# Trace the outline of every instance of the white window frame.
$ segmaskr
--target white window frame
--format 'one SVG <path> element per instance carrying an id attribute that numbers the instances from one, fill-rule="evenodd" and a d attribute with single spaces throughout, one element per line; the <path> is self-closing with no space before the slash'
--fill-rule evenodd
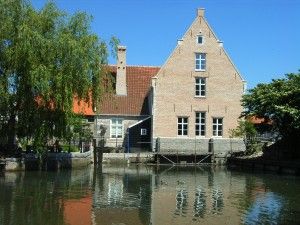
<path id="1" fill-rule="evenodd" d="M 121 118 L 111 118 L 110 121 L 110 138 L 123 138 L 123 119 Z M 121 135 L 118 135 L 118 131 L 121 130 Z M 112 133 L 114 126 L 115 128 L 115 133 Z M 116 120 L 116 122 L 114 125 L 113 120 Z"/>
<path id="2" fill-rule="evenodd" d="M 178 117 L 177 118 L 177 135 L 180 136 L 188 136 L 188 117 L 184 116 L 180 116 Z M 186 120 L 186 121 L 183 120 L 187 119 Z M 186 126 L 186 128 L 183 127 Z M 186 135 L 185 133 L 186 131 Z"/>
<path id="3" fill-rule="evenodd" d="M 223 117 L 214 117 L 212 118 L 213 124 L 212 122 L 213 126 L 212 128 L 213 134 L 213 136 L 216 137 L 222 137 L 223 135 L 223 123 L 224 125 Z"/>
<path id="4" fill-rule="evenodd" d="M 206 78 L 202 77 L 195 77 L 195 97 L 206 97 Z"/>
<path id="5" fill-rule="evenodd" d="M 205 137 L 206 133 L 206 112 L 201 111 L 197 111 L 196 113 L 195 111 L 195 136 L 200 137 Z M 198 125 L 198 130 L 197 128 Z M 198 131 L 198 135 L 197 133 Z"/>
<path id="6" fill-rule="evenodd" d="M 203 45 L 204 41 L 204 36 L 200 34 L 201 35 L 197 35 L 196 42 L 198 45 Z M 202 39 L 202 41 L 203 42 L 199 43 L 199 37 L 203 38 Z"/>
<path id="7" fill-rule="evenodd" d="M 195 53 L 195 71 L 205 71 L 206 69 L 206 64 L 207 54 L 205 53 Z"/>
<path id="8" fill-rule="evenodd" d="M 147 129 L 145 128 L 141 128 L 141 136 L 143 136 L 147 135 Z"/>

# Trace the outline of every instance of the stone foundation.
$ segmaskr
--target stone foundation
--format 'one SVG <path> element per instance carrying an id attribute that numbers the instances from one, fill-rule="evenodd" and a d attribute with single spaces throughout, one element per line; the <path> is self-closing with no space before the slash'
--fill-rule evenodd
<path id="1" fill-rule="evenodd" d="M 24 154 L 24 156 L 20 158 L 5 158 L 5 166 L 4 170 L 7 171 L 33 170 L 37 170 L 41 169 L 52 170 L 65 169 L 78 168 L 90 165 L 93 159 L 93 151 L 87 151 L 89 152 L 81 153 L 48 153 L 46 157 L 42 161 L 42 165 L 39 158 L 34 154 Z"/>
<path id="2" fill-rule="evenodd" d="M 212 139 L 204 138 L 199 139 L 185 138 L 156 138 L 154 142 L 155 150 L 157 152 L 167 154 L 180 154 L 187 155 L 191 154 L 204 155 L 210 153 L 214 153 L 215 157 L 225 157 L 228 153 L 234 152 L 245 151 L 245 145 L 242 139 L 234 138 L 210 138 Z"/>

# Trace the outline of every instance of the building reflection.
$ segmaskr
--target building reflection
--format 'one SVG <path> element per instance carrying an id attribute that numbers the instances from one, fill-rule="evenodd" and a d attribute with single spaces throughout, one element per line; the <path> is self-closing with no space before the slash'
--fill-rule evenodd
<path id="1" fill-rule="evenodd" d="M 204 168 L 192 167 L 149 167 L 132 165 L 119 167 L 105 165 L 95 170 L 91 168 L 80 170 L 54 172 L 32 172 L 8 173 L 0 177 L 0 224 L 19 225 L 61 224 L 80 225 L 110 225 L 114 224 L 147 225 L 161 225 L 198 224 L 202 223 L 209 224 L 256 224 L 262 222 L 266 224 L 299 224 L 299 201 L 294 200 L 300 198 L 300 194 L 294 191 L 300 188 L 300 181 L 290 179 L 284 180 L 290 185 L 279 185 L 279 180 L 270 176 L 244 174 L 208 167 Z"/>
<path id="2" fill-rule="evenodd" d="M 93 218 L 94 224 L 102 225 L 121 224 L 144 225 L 150 224 L 151 198 L 152 177 L 153 173 L 150 168 L 132 166 L 118 167 L 112 167 L 103 165 L 102 169 L 102 173 L 97 174 L 93 199 Z"/>
<path id="3" fill-rule="evenodd" d="M 213 188 L 212 197 L 212 209 L 214 213 L 221 213 L 224 205 L 223 194 L 222 190 L 219 188 L 215 188 L 214 190 Z"/>
<path id="4" fill-rule="evenodd" d="M 194 210 L 194 217 L 199 217 L 204 218 L 204 217 L 206 210 L 206 202 L 205 189 L 200 186 L 199 185 L 196 189 L 195 193 Z"/>
<path id="5" fill-rule="evenodd" d="M 68 199 L 75 199 L 76 201 L 81 198 L 88 195 L 90 178 L 89 175 L 89 171 L 84 170 L 82 171 L 76 171 L 46 172 L 31 171 L 21 172 L 5 173 L 5 176 L 0 178 L 0 224 L 17 225 L 28 225 L 26 224 L 35 225 L 57 225 L 64 224 L 66 218 L 69 213 L 68 209 L 71 209 Z M 86 209 L 81 210 L 86 212 Z"/>
<path id="6" fill-rule="evenodd" d="M 188 191 L 185 189 L 180 188 L 177 190 L 176 199 L 176 206 L 175 215 L 184 216 L 185 216 L 187 212 L 188 202 Z"/>
<path id="7" fill-rule="evenodd" d="M 152 205 L 151 220 L 153 224 L 190 224 L 204 221 L 209 224 L 221 224 L 225 223 L 236 224 L 240 224 L 240 214 L 234 205 L 226 204 L 226 199 L 231 199 L 235 192 L 240 192 L 244 191 L 245 183 L 245 179 L 239 179 L 239 183 L 232 185 L 231 182 L 231 173 L 223 169 L 218 170 L 208 167 L 201 168 L 189 167 L 162 168 L 155 174 L 155 183 L 156 185 L 152 194 Z M 236 211 L 236 214 L 231 213 Z M 164 215 L 162 219 L 161 215 Z"/>

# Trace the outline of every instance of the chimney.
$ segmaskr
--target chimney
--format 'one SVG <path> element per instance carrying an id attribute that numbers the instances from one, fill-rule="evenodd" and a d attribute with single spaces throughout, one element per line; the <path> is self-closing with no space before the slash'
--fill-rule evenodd
<path id="1" fill-rule="evenodd" d="M 197 16 L 200 17 L 204 17 L 204 15 L 205 9 L 203 8 L 198 8 L 197 11 Z"/>
<path id="2" fill-rule="evenodd" d="M 122 95 L 126 96 L 127 94 L 126 74 L 126 46 L 118 46 L 117 59 L 117 66 L 116 85 L 116 94 L 118 95 Z"/>

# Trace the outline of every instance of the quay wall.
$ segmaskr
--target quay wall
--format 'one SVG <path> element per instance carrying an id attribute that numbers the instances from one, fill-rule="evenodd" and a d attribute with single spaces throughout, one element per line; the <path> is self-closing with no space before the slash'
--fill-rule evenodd
<path id="1" fill-rule="evenodd" d="M 187 154 L 185 155 L 192 154 L 203 155 L 211 153 L 215 155 L 215 157 L 225 157 L 232 152 L 236 152 L 245 151 L 245 145 L 242 139 L 238 138 L 197 138 L 156 138 L 154 142 L 156 144 L 155 151 L 162 154 Z"/>
<path id="2" fill-rule="evenodd" d="M 49 153 L 41 159 L 35 154 L 30 153 L 28 154 L 23 154 L 23 156 L 19 158 L 7 158 L 3 160 L 4 164 L 4 171 L 34 170 L 42 169 L 51 170 L 63 169 L 78 168 L 91 164 L 93 157 L 93 151 L 89 151 L 84 153 Z"/>

